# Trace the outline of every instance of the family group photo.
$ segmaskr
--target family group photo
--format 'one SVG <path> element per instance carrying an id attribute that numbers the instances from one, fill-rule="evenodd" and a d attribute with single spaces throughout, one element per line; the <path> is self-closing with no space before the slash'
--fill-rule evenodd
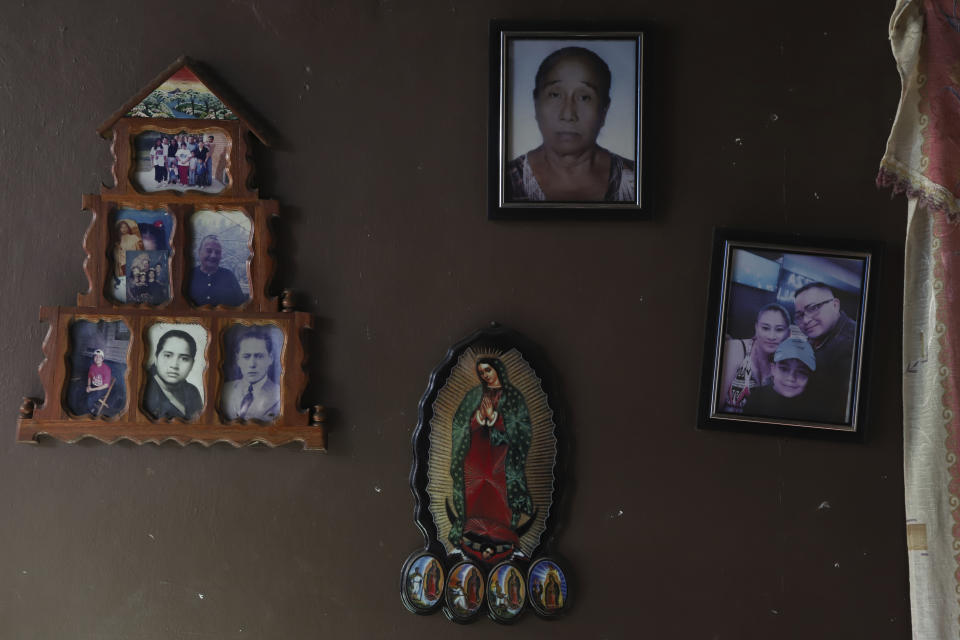
<path id="1" fill-rule="evenodd" d="M 135 167 L 132 181 L 138 190 L 149 193 L 165 190 L 185 191 L 191 189 L 213 194 L 223 192 L 229 181 L 226 175 L 225 162 L 228 140 L 224 133 L 218 130 L 184 131 L 176 134 L 169 134 L 157 131 L 144 131 L 134 138 Z"/>
<path id="2" fill-rule="evenodd" d="M 714 379 L 716 413 L 830 425 L 850 424 L 856 406 L 868 267 L 868 258 L 811 252 L 795 252 L 763 247 L 730 247 L 724 284 L 725 295 L 718 346 L 720 356 Z"/>

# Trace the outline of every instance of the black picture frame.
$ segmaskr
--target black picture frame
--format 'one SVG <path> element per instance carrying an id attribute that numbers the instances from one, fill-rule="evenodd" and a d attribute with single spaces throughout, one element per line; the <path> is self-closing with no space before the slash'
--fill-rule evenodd
<path id="1" fill-rule="evenodd" d="M 829 238 L 810 238 L 717 228 L 714 234 L 698 417 L 698 428 L 794 434 L 860 441 L 865 433 L 870 365 L 870 338 L 875 319 L 882 246 L 870 241 Z M 754 379 L 744 395 L 740 381 L 735 380 L 742 371 L 755 366 L 766 354 L 770 375 L 762 382 Z M 794 295 L 807 307 L 798 320 Z M 782 319 L 786 313 L 787 332 L 784 337 Z M 751 357 L 755 344 L 759 350 Z"/>
<path id="2" fill-rule="evenodd" d="M 490 67 L 489 108 L 488 218 L 495 220 L 567 219 L 607 220 L 614 219 L 644 219 L 652 216 L 648 156 L 649 138 L 645 124 L 650 28 L 638 23 L 609 23 L 509 22 L 494 20 L 490 23 L 489 42 Z M 514 110 L 513 100 L 532 89 L 537 69 L 546 54 L 566 46 L 591 48 L 611 70 L 611 103 L 603 115 L 603 123 L 593 134 L 598 146 L 612 146 L 610 180 L 605 200 L 574 200 L 518 199 L 510 186 L 509 163 L 523 159 L 543 141 L 542 126 L 537 125 L 532 103 Z M 532 198 L 546 198 L 529 165 L 524 160 L 517 165 L 515 175 L 527 176 L 522 192 Z M 617 200 L 629 193 L 630 171 L 635 175 L 632 200 Z M 617 135 L 632 127 L 632 137 Z M 515 44 L 515 62 L 509 52 Z"/>

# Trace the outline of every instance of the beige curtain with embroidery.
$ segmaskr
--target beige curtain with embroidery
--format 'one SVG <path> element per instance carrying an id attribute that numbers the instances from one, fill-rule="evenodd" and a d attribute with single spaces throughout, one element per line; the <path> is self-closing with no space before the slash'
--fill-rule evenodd
<path id="1" fill-rule="evenodd" d="M 942 248 L 937 238 L 937 214 L 912 198 L 909 202 L 904 300 L 903 390 L 904 410 L 904 463 L 907 547 L 909 565 L 911 609 L 915 640 L 939 640 L 960 638 L 960 613 L 956 555 L 958 551 L 954 517 L 957 507 L 956 489 L 950 467 L 956 467 L 956 447 L 949 447 L 952 416 L 943 398 L 947 385 L 956 386 L 957 379 L 941 363 L 941 343 L 957 332 L 956 322 L 950 332 L 938 319 L 937 293 L 944 289 L 935 266 Z"/>
<path id="2" fill-rule="evenodd" d="M 896 118 L 882 163 L 878 183 L 908 195 L 903 321 L 904 472 L 907 538 L 913 635 L 914 640 L 960 639 L 960 474 L 958 470 L 960 398 L 960 292 L 951 285 L 960 275 L 960 200 L 955 192 L 960 186 L 960 18 L 954 0 L 898 0 L 890 24 L 890 39 L 902 81 L 902 94 Z"/>

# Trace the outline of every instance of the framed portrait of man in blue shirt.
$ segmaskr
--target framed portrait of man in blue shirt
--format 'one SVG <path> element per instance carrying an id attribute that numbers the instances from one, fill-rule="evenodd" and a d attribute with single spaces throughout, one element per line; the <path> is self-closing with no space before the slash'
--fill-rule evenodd
<path id="1" fill-rule="evenodd" d="M 250 289 L 248 267 L 251 258 L 250 243 L 252 228 L 250 220 L 243 211 L 222 211 L 202 210 L 194 214 L 191 219 L 194 263 L 188 278 L 188 296 L 191 302 L 198 306 L 213 306 L 240 307 L 250 300 Z"/>

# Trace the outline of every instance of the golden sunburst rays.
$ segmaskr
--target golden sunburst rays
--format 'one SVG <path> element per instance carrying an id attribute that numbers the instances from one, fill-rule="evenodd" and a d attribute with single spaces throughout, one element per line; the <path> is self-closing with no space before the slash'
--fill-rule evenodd
<path id="1" fill-rule="evenodd" d="M 554 468 L 557 448 L 552 411 L 540 380 L 530 365 L 515 348 L 505 352 L 497 349 L 468 347 L 461 355 L 433 404 L 433 417 L 431 421 L 427 492 L 430 497 L 429 508 L 437 526 L 439 538 L 449 554 L 454 548 L 447 538 L 452 527 L 446 511 L 446 502 L 452 495 L 452 479 L 450 473 L 453 418 L 465 394 L 479 384 L 475 368 L 477 359 L 485 357 L 499 358 L 506 367 L 508 382 L 523 394 L 531 420 L 532 438 L 526 465 L 527 488 L 531 496 L 536 514 L 535 520 L 520 541 L 520 549 L 528 556 L 532 555 L 545 528 L 553 496 Z"/>

